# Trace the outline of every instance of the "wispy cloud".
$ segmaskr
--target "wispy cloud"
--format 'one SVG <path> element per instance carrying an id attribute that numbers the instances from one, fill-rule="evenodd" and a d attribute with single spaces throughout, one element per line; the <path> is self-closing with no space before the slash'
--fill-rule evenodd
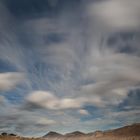
<path id="1" fill-rule="evenodd" d="M 24 79 L 24 77 L 22 73 L 14 72 L 8 72 L 6 73 L 0 73 L 0 91 L 8 91 L 13 89 L 18 85 L 22 83 Z"/>

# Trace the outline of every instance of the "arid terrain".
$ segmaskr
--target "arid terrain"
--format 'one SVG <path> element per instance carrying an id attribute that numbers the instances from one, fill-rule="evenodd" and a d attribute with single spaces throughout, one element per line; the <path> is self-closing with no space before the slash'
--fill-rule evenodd
<path id="1" fill-rule="evenodd" d="M 112 130 L 104 131 L 97 131 L 89 133 L 86 134 L 81 132 L 77 131 L 63 135 L 56 132 L 50 132 L 43 136 L 44 137 L 36 138 L 26 138 L 22 137 L 12 134 L 2 133 L 0 136 L 0 140 L 140 140 L 140 123 L 136 123 L 138 124 L 135 124 L 127 126 Z"/>

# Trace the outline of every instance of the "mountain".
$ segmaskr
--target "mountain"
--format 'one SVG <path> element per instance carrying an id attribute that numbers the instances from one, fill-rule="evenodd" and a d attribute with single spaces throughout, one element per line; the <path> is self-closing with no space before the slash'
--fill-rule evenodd
<path id="1" fill-rule="evenodd" d="M 115 129 L 111 130 L 103 131 L 97 131 L 86 134 L 91 137 L 91 136 L 94 137 L 128 137 L 132 136 L 130 137 L 135 136 L 140 136 L 140 123 L 138 123 L 130 125 Z"/>
<path id="2" fill-rule="evenodd" d="M 93 132 L 87 134 L 87 136 L 89 136 L 92 137 L 90 136 L 96 137 L 100 137 L 104 135 L 104 132 L 102 131 L 98 131 L 100 130 Z"/>
<path id="3" fill-rule="evenodd" d="M 51 138 L 58 137 L 62 137 L 63 135 L 56 132 L 50 131 L 49 133 L 42 137 L 45 138 Z"/>
<path id="4" fill-rule="evenodd" d="M 65 134 L 64 136 L 67 137 L 79 137 L 87 135 L 86 134 L 82 132 L 78 131 L 76 131 L 74 132 Z"/>
<path id="5" fill-rule="evenodd" d="M 57 140 L 55 139 L 60 140 L 96 140 L 100 139 L 107 140 L 105 139 L 112 140 L 112 139 L 115 140 L 123 139 L 128 140 L 126 139 L 131 140 L 131 139 L 134 140 L 140 140 L 140 123 L 136 123 L 138 124 L 134 124 L 127 126 L 126 126 L 119 128 L 111 130 L 105 131 L 99 131 L 99 130 L 97 131 L 85 134 L 85 133 L 79 131 L 71 132 L 73 133 L 68 133 L 64 135 L 59 134 L 55 132 L 49 132 L 46 136 L 45 134 L 45 138 L 47 138 L 47 140 Z"/>
<path id="6" fill-rule="evenodd" d="M 108 131 L 106 131 L 105 130 L 104 135 L 111 136 L 111 135 L 116 136 L 140 136 L 140 123 L 135 123 L 137 124 L 131 124 L 133 125 L 126 126 L 116 129 Z"/>
<path id="7" fill-rule="evenodd" d="M 17 135 L 12 133 L 8 134 L 10 133 L 3 132 L 2 134 L 1 132 L 1 136 L 11 136 L 16 137 Z"/>
<path id="8" fill-rule="evenodd" d="M 18 136 L 17 136 L 14 134 L 2 133 L 0 136 L 0 140 L 140 140 L 140 123 L 136 123 L 138 124 L 134 124 L 111 130 L 105 131 L 99 131 L 99 130 L 94 132 L 88 133 L 86 134 L 79 131 L 71 132 L 73 133 L 68 133 L 64 135 L 52 131 L 47 134 L 44 136 L 40 138 L 25 138 Z"/>

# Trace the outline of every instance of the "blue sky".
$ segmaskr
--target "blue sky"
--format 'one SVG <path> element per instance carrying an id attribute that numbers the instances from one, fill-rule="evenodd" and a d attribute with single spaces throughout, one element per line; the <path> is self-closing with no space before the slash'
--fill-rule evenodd
<path id="1" fill-rule="evenodd" d="M 140 108 L 140 46 L 140 33 L 139 29 L 140 25 L 140 4 L 139 0 L 50 0 L 0 0 L 0 113 L 0 132 L 6 132 L 15 133 L 28 136 L 40 136 L 45 134 L 49 131 L 56 131 L 62 133 L 78 130 L 85 132 L 91 132 L 97 130 L 105 130 L 119 127 L 130 124 L 139 122 Z"/>

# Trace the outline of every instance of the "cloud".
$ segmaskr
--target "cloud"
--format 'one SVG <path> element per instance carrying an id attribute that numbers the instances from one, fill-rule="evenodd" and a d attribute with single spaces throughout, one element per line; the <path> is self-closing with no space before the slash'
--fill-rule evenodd
<path id="1" fill-rule="evenodd" d="M 6 73 L 0 73 L 0 91 L 8 91 L 14 89 L 17 85 L 21 84 L 22 81 L 23 83 L 24 77 L 22 73 L 14 72 L 8 72 Z"/>
<path id="2" fill-rule="evenodd" d="M 4 5 L 4 3 L 0 2 L 0 22 L 0 31 L 1 29 L 0 36 L 0 60 L 4 61 L 6 63 L 11 63 L 9 64 L 16 68 L 17 69 L 21 71 L 22 70 L 23 72 L 24 68 L 23 64 L 24 58 L 24 50 L 21 46 L 20 42 L 17 36 L 17 27 L 19 27 L 20 26 L 15 23 L 17 22 L 13 15 L 12 15 L 7 7 L 7 6 Z"/>
<path id="3" fill-rule="evenodd" d="M 7 102 L 4 96 L 0 96 L 0 105 L 2 106 L 6 105 Z"/>
<path id="4" fill-rule="evenodd" d="M 89 115 L 89 112 L 87 110 L 81 109 L 78 111 L 81 115 Z"/>
<path id="5" fill-rule="evenodd" d="M 36 122 L 38 123 L 36 124 L 41 125 L 51 125 L 57 123 L 53 120 L 48 119 L 46 118 L 42 118 Z"/>
<path id="6" fill-rule="evenodd" d="M 38 109 L 39 107 L 48 109 L 52 110 L 56 110 L 71 109 L 78 109 L 83 107 L 87 105 L 94 105 L 100 107 L 104 107 L 106 104 L 106 102 L 102 100 L 101 96 L 96 95 L 90 96 L 87 95 L 87 97 L 85 96 L 77 97 L 77 96 L 74 98 L 66 97 L 58 98 L 58 97 L 54 95 L 54 93 L 46 91 L 35 91 L 27 95 L 26 100 L 26 104 L 25 108 L 30 109 Z"/>
<path id="7" fill-rule="evenodd" d="M 20 134 L 18 135 L 30 136 L 34 135 L 35 137 L 35 133 L 39 133 L 37 135 L 40 133 L 41 134 L 46 133 L 46 132 L 50 126 L 52 126 L 56 124 L 56 121 L 47 117 L 47 115 L 43 114 L 40 112 L 32 112 L 20 109 L 19 106 L 10 104 L 8 105 L 7 103 L 7 106 L 1 107 L 0 110 L 1 111 L 4 113 L 0 114 L 0 124 L 1 122 L 0 128 L 0 132 L 6 132 Z"/>
<path id="8" fill-rule="evenodd" d="M 57 97 L 51 93 L 46 91 L 35 91 L 31 93 L 27 96 L 26 100 L 27 98 L 27 102 L 32 103 L 45 108 L 55 110 L 60 109 L 58 110 L 65 109 L 78 108 L 82 107 L 85 102 L 85 99 L 81 98 L 74 99 L 70 98 L 62 98 L 62 99 Z"/>
<path id="9" fill-rule="evenodd" d="M 28 95 L 27 97 L 27 101 L 33 103 L 38 104 L 36 105 L 42 106 L 48 108 L 57 108 L 58 104 L 58 100 L 55 96 L 48 92 L 36 91 L 38 92 L 34 92 Z"/>
<path id="10" fill-rule="evenodd" d="M 106 0 L 108 1 L 103 1 L 94 3 L 89 6 L 89 12 L 90 16 L 94 16 L 99 23 L 101 25 L 105 26 L 109 28 L 124 29 L 135 29 L 140 26 L 139 14 L 140 12 L 140 4 L 139 0 L 133 0 L 135 1 L 127 0 Z"/>
<path id="11" fill-rule="evenodd" d="M 139 122 L 139 118 L 138 117 L 140 114 L 140 113 L 139 109 L 134 109 L 132 110 L 127 110 L 115 112 L 116 111 L 108 112 L 108 113 L 107 117 L 111 119 L 112 117 L 112 119 L 120 121 L 120 123 L 123 123 L 125 125 L 134 124 L 132 123 Z M 129 116 L 129 118 L 128 119 L 124 119 L 127 118 L 127 117 Z"/>
<path id="12" fill-rule="evenodd" d="M 92 84 L 83 85 L 81 88 L 81 92 L 82 92 L 87 95 L 90 94 L 96 95 L 100 97 L 103 101 L 107 101 L 107 104 L 118 104 L 122 102 L 126 97 L 127 99 L 128 91 L 133 88 L 139 86 L 140 79 L 139 74 L 140 70 L 139 68 L 139 64 L 140 58 L 135 56 L 131 56 L 126 54 L 116 53 L 110 53 L 104 54 L 101 56 L 102 52 L 98 58 L 96 58 L 93 54 L 93 58 L 92 59 L 90 58 L 87 60 L 93 60 L 92 62 L 88 61 L 89 63 L 88 69 L 86 69 L 86 73 L 85 73 L 84 77 L 88 79 L 92 79 L 96 82 L 90 83 Z"/>

